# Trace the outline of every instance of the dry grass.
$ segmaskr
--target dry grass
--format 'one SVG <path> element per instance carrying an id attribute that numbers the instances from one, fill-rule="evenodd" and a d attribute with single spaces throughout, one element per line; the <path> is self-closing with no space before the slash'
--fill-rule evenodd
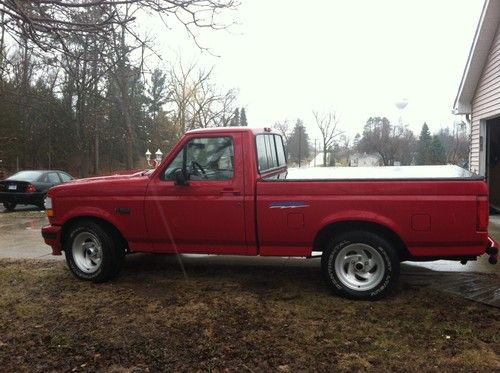
<path id="1" fill-rule="evenodd" d="M 77 281 L 61 262 L 0 260 L 0 371 L 104 371 L 123 372 L 138 371 L 333 371 L 387 370 L 400 371 L 500 371 L 500 310 L 427 289 L 402 284 L 396 295 L 378 302 L 355 302 L 336 297 L 327 289 L 315 268 L 232 266 L 192 264 L 186 268 L 188 276 L 184 276 L 175 261 L 158 257 L 146 257 L 127 266 L 115 282 L 98 285 Z"/>

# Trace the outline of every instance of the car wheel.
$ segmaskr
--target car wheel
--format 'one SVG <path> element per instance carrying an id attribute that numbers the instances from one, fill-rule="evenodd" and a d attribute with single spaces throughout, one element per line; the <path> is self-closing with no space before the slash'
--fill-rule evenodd
<path id="1" fill-rule="evenodd" d="M 90 220 L 82 221 L 71 227 L 65 237 L 64 248 L 67 263 L 72 273 L 79 279 L 97 282 L 104 282 L 116 276 L 119 272 L 124 256 L 124 251 L 117 247 L 115 237 L 98 224 Z"/>
<path id="2" fill-rule="evenodd" d="M 46 195 L 45 193 L 39 202 L 36 206 L 41 210 L 45 210 L 45 205 L 44 201 L 45 202 Z"/>
<path id="3" fill-rule="evenodd" d="M 13 211 L 17 205 L 16 203 L 12 202 L 4 202 L 3 205 L 5 209 L 5 210 L 9 211 Z"/>
<path id="4" fill-rule="evenodd" d="M 352 299 L 373 300 L 383 297 L 392 290 L 399 276 L 400 262 L 396 251 L 390 243 L 380 236 L 374 233 L 366 231 L 354 231 L 341 234 L 331 240 L 327 248 L 322 255 L 322 272 L 331 288 L 342 295 Z"/>

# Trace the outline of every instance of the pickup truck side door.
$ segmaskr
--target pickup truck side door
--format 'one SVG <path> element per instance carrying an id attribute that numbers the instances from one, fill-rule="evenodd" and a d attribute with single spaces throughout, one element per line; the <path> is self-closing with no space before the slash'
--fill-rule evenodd
<path id="1" fill-rule="evenodd" d="M 154 250 L 160 252 L 246 254 L 247 250 L 245 233 L 244 194 L 244 171 L 241 133 L 227 134 L 208 133 L 192 135 L 184 139 L 182 147 L 166 166 L 157 175 L 149 184 L 145 202 L 145 211 L 148 234 L 154 245 Z M 174 171 L 184 169 L 188 178 L 188 185 L 177 185 L 174 181 Z"/>

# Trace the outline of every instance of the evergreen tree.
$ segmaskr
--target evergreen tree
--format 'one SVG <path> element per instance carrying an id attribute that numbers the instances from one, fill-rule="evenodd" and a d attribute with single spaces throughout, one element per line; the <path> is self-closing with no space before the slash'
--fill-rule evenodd
<path id="1" fill-rule="evenodd" d="M 168 87 L 166 81 L 166 74 L 158 68 L 153 71 L 149 88 L 147 91 L 148 94 L 147 99 L 147 108 L 148 116 L 144 131 L 143 137 L 144 143 L 151 140 L 151 144 L 145 145 L 153 149 L 160 148 L 165 139 L 162 135 L 162 126 L 165 122 L 165 116 L 163 115 L 163 106 L 167 103 L 168 95 Z"/>
<path id="2" fill-rule="evenodd" d="M 429 164 L 438 165 L 446 164 L 446 157 L 445 150 L 438 136 L 436 135 L 435 134 L 432 138 L 429 154 L 430 161 Z"/>
<path id="3" fill-rule="evenodd" d="M 162 106 L 167 103 L 167 93 L 166 74 L 160 69 L 156 68 L 153 72 L 151 76 L 151 82 L 150 87 L 148 90 L 149 99 L 148 106 L 148 110 L 153 119 L 154 120 L 159 112 L 162 110 Z"/>
<path id="4" fill-rule="evenodd" d="M 424 122 L 419 138 L 417 148 L 416 165 L 422 165 L 431 164 L 431 155 L 432 137 L 429 130 L 428 125 Z"/>
<path id="5" fill-rule="evenodd" d="M 230 122 L 230 126 L 235 127 L 240 126 L 240 115 L 239 110 L 237 107 L 234 111 L 234 113 L 233 117 Z"/>
<path id="6" fill-rule="evenodd" d="M 288 158 L 291 163 L 297 163 L 300 167 L 309 156 L 309 137 L 306 131 L 303 121 L 298 119 L 287 143 Z"/>
<path id="7" fill-rule="evenodd" d="M 240 118 L 240 125 L 245 127 L 249 125 L 248 124 L 246 114 L 245 108 L 243 108 L 241 109 Z"/>

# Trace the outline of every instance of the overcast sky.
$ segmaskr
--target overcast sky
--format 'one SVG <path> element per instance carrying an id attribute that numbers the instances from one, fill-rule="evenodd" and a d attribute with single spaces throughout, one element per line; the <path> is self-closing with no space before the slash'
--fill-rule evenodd
<path id="1" fill-rule="evenodd" d="M 197 48 L 174 32 L 158 38 L 158 46 L 168 58 L 174 53 L 180 53 L 185 61 L 196 59 L 203 65 L 214 65 L 218 83 L 228 88 L 235 87 L 239 89 L 239 105 L 245 107 L 250 125 L 255 127 L 270 126 L 276 121 L 287 119 L 294 123 L 298 117 L 305 121 L 311 138 L 318 137 L 311 110 L 336 110 L 340 115 L 342 128 L 350 137 L 361 131 L 368 116 L 386 116 L 396 122 L 400 116 L 418 134 L 424 121 L 428 123 L 432 132 L 451 124 L 458 118 L 450 114 L 483 4 L 483 0 L 376 0 L 313 0 L 305 1 L 283 0 L 241 0 L 241 7 L 230 15 L 239 23 L 228 32 L 202 33 L 201 42 L 220 58 L 205 53 L 200 57 Z M 394 103 L 403 98 L 408 98 L 408 106 L 400 113 Z"/>

